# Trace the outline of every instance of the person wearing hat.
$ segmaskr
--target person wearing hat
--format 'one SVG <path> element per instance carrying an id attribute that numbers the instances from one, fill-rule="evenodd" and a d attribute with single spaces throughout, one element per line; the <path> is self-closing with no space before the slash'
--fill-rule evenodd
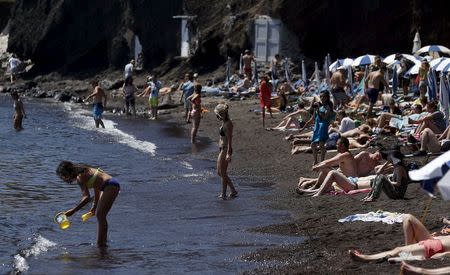
<path id="1" fill-rule="evenodd" d="M 228 112 L 228 108 L 229 108 L 227 104 L 222 103 L 215 106 L 214 112 L 219 120 L 223 122 L 219 130 L 220 137 L 219 142 L 220 153 L 217 159 L 217 174 L 221 177 L 222 181 L 222 192 L 218 197 L 224 200 L 228 198 L 233 198 L 237 197 L 238 193 L 235 188 L 232 182 L 227 173 L 228 164 L 231 160 L 232 152 L 232 144 L 233 124 L 229 116 Z M 231 192 L 227 197 L 227 187 L 230 187 Z"/>
<path id="2" fill-rule="evenodd" d="M 403 161 L 404 156 L 399 150 L 395 150 L 387 155 L 387 160 L 385 164 L 378 169 L 376 178 L 370 181 L 370 185 L 372 189 L 368 194 L 363 200 L 365 202 L 370 202 L 374 201 L 379 198 L 382 191 L 391 199 L 403 199 L 405 194 L 409 183 L 408 170 L 406 166 Z M 392 165 L 394 166 L 393 175 L 391 178 L 381 173 L 388 167 Z"/>

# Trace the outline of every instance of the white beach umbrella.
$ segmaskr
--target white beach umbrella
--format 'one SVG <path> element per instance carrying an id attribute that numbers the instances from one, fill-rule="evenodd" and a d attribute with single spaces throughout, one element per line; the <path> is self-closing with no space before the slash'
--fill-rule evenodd
<path id="1" fill-rule="evenodd" d="M 318 86 L 320 83 L 320 73 L 319 69 L 318 64 L 319 63 L 315 62 L 315 70 L 314 74 L 316 83 Z"/>
<path id="2" fill-rule="evenodd" d="M 440 45 L 431 45 L 423 47 L 416 52 L 414 53 L 418 55 L 425 53 L 432 52 L 438 52 L 446 54 L 450 54 L 450 49 L 447 48 L 447 47 Z"/>
<path id="3" fill-rule="evenodd" d="M 409 176 L 411 180 L 416 181 L 426 180 L 440 177 L 444 176 L 441 169 L 442 165 L 450 161 L 450 151 L 448 151 L 436 158 L 421 168 L 416 170 L 413 170 L 409 171 Z"/>
<path id="4" fill-rule="evenodd" d="M 413 42 L 413 46 L 412 53 L 414 53 L 418 51 L 421 47 L 421 43 L 420 36 L 419 32 L 417 31 L 414 38 Z"/>
<path id="5" fill-rule="evenodd" d="M 352 66 L 362 66 L 369 65 L 373 63 L 375 58 L 375 55 L 371 55 L 367 54 L 362 56 L 361 56 L 357 58 L 352 62 Z"/>
<path id="6" fill-rule="evenodd" d="M 402 57 L 415 63 L 415 64 L 420 63 L 421 63 L 422 58 L 415 56 L 407 54 L 402 54 L 401 53 Z M 383 63 L 390 65 L 391 65 L 397 61 L 395 59 L 396 55 L 397 54 L 392 54 L 383 59 Z"/>
<path id="7" fill-rule="evenodd" d="M 302 60 L 302 66 L 301 64 L 302 70 L 302 79 L 305 85 L 306 85 L 307 81 L 306 68 L 304 60 Z"/>

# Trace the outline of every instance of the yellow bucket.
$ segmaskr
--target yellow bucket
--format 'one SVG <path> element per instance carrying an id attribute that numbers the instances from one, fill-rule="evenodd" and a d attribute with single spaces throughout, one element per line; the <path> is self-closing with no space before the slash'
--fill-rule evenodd
<path id="1" fill-rule="evenodd" d="M 64 230 L 70 227 L 70 222 L 67 217 L 62 211 L 55 216 L 54 221 L 59 224 L 60 228 Z"/>

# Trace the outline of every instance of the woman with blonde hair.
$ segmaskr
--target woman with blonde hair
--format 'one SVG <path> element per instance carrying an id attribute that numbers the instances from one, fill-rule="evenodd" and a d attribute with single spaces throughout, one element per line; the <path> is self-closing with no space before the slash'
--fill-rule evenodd
<path id="1" fill-rule="evenodd" d="M 224 200 L 228 198 L 233 198 L 237 197 L 238 193 L 235 188 L 232 182 L 227 173 L 228 164 L 231 160 L 232 152 L 232 142 L 233 124 L 229 116 L 228 111 L 229 108 L 227 104 L 220 103 L 215 107 L 214 112 L 219 120 L 223 122 L 219 130 L 220 137 L 219 141 L 219 145 L 220 151 L 217 161 L 217 171 L 218 175 L 222 178 L 222 193 L 218 196 Z M 227 196 L 227 187 L 230 187 L 231 193 Z"/>

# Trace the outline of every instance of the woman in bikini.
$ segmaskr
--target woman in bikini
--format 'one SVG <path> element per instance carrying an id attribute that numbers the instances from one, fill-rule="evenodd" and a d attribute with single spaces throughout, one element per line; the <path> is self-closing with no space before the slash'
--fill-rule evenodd
<path id="1" fill-rule="evenodd" d="M 56 173 L 62 180 L 68 183 L 72 183 L 75 179 L 82 192 L 82 199 L 77 206 L 65 212 L 65 215 L 69 217 L 82 208 L 89 202 L 90 198 L 89 188 L 94 190 L 94 200 L 90 212 L 96 216 L 98 221 L 97 234 L 97 245 L 100 247 L 106 247 L 108 226 L 106 217 L 112 206 L 120 190 L 120 185 L 116 179 L 101 170 L 82 164 L 77 164 L 67 161 L 62 161 L 57 168 Z"/>
<path id="2" fill-rule="evenodd" d="M 232 182 L 227 173 L 228 164 L 231 160 L 232 152 L 232 142 L 233 124 L 229 117 L 227 104 L 219 104 L 215 107 L 214 111 L 218 119 L 222 121 L 222 124 L 219 131 L 220 137 L 219 144 L 220 152 L 217 161 L 217 171 L 218 175 L 222 178 L 222 193 L 218 196 L 226 201 L 227 197 L 226 192 L 229 185 L 231 192 L 228 196 L 228 198 L 232 198 L 237 197 L 238 192 L 236 190 Z"/>
<path id="3" fill-rule="evenodd" d="M 405 214 L 403 220 L 403 229 L 405 237 L 405 245 L 394 248 L 394 249 L 375 254 L 369 255 L 362 254 L 356 250 L 350 250 L 349 254 L 352 259 L 356 261 L 366 262 L 375 261 L 373 262 L 392 261 L 397 261 L 396 257 L 397 257 L 402 253 L 408 253 L 416 260 L 422 260 L 432 258 L 438 258 L 450 255 L 450 236 L 436 236 L 432 235 L 418 219 L 409 214 Z"/>
<path id="4" fill-rule="evenodd" d="M 192 105 L 191 117 L 193 121 L 191 133 L 191 143 L 194 144 L 196 140 L 196 136 L 199 128 L 201 117 L 201 94 L 202 86 L 198 84 L 194 86 L 194 94 L 188 97 L 188 99 Z"/>

